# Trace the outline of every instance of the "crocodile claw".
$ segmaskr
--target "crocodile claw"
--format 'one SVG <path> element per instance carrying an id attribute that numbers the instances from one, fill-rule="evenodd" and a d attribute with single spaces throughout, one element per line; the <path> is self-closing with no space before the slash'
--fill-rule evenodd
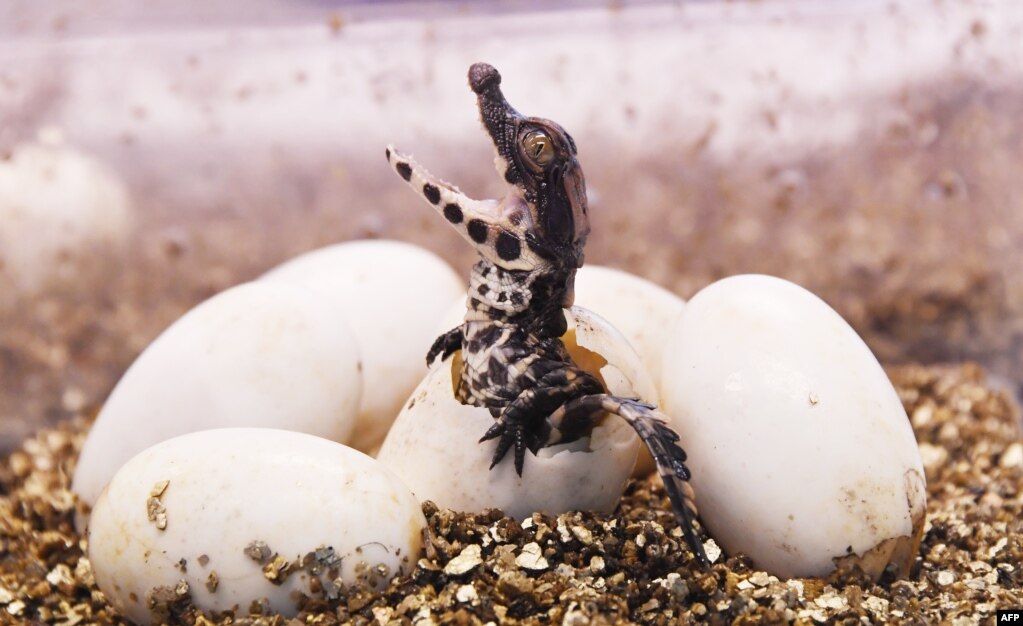
<path id="1" fill-rule="evenodd" d="M 525 453 L 527 449 L 534 452 L 541 447 L 535 436 L 529 433 L 525 425 L 518 422 L 512 422 L 509 427 L 509 422 L 503 419 L 499 419 L 493 426 L 492 425 L 479 441 L 480 443 L 494 439 L 498 439 L 489 469 L 492 469 L 503 460 L 510 449 L 514 448 L 514 463 L 517 474 L 521 476 L 524 465 Z"/>

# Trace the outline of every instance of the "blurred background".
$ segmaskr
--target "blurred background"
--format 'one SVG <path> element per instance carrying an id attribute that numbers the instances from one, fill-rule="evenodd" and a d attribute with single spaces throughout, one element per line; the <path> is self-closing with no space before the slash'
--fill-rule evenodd
<path id="1" fill-rule="evenodd" d="M 383 147 L 390 142 L 475 197 L 504 195 L 465 77 L 471 62 L 486 60 L 500 69 L 509 101 L 522 112 L 553 118 L 574 134 L 587 177 L 593 230 L 587 261 L 636 272 L 686 297 L 720 277 L 753 271 L 786 277 L 818 293 L 853 324 L 884 363 L 976 360 L 1016 392 L 1023 379 L 1023 3 L 949 0 L 690 2 L 504 2 L 197 1 L 141 3 L 124 0 L 55 1 L 9 0 L 0 7 L 0 451 L 45 424 L 100 405 L 125 368 L 156 335 L 191 306 L 302 251 L 355 238 L 394 238 L 429 248 L 465 272 L 474 255 L 386 166 Z"/>

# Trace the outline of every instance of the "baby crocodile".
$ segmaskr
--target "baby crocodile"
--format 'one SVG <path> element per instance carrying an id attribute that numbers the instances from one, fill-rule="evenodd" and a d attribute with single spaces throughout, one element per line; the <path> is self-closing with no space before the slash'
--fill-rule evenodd
<path id="1" fill-rule="evenodd" d="M 667 425 L 666 417 L 649 404 L 608 394 L 601 381 L 574 363 L 561 339 L 568 327 L 563 308 L 573 305 L 575 272 L 583 263 L 585 241 L 589 232 L 585 184 L 574 140 L 560 125 L 547 119 L 523 116 L 510 106 L 500 90 L 501 75 L 490 65 L 477 62 L 468 71 L 469 86 L 476 93 L 481 119 L 496 149 L 495 167 L 510 187 L 503 200 L 476 201 L 464 195 L 457 188 L 434 177 L 407 156 L 388 146 L 386 156 L 393 169 L 474 246 L 481 258 L 472 269 L 465 322 L 438 338 L 427 355 L 428 364 L 462 350 L 461 380 L 456 393 L 461 403 L 487 408 L 496 420 L 480 441 L 498 439 L 491 469 L 513 448 L 516 471 L 521 475 L 526 452 L 584 437 L 607 412 L 627 420 L 650 450 L 686 539 L 701 566 L 709 563 L 693 526 L 695 507 L 684 450 L 677 445 L 680 436 Z"/>

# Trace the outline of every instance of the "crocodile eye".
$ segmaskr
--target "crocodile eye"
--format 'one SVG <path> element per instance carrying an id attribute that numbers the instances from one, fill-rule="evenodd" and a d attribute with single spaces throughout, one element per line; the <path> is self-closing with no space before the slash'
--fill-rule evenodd
<path id="1" fill-rule="evenodd" d="M 527 157 L 539 166 L 544 166 L 551 161 L 554 156 L 554 147 L 548 135 L 543 130 L 532 130 L 523 137 L 522 142 L 523 149 Z"/>

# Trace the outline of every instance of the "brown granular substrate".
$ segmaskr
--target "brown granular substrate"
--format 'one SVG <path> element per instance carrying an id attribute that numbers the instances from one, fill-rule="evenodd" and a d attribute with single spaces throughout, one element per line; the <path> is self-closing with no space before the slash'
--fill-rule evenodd
<path id="1" fill-rule="evenodd" d="M 522 524 L 495 511 L 464 515 L 425 505 L 432 537 L 429 553 L 408 577 L 397 578 L 382 593 L 350 588 L 334 601 L 310 600 L 297 618 L 258 614 L 258 603 L 237 615 L 204 615 L 189 605 L 186 589 L 167 594 L 162 607 L 172 623 L 278 625 L 357 623 L 452 624 L 514 623 L 559 624 L 623 623 L 662 624 L 705 622 L 714 624 L 811 623 L 975 624 L 993 622 L 996 608 L 1023 607 L 1023 510 L 1023 454 L 1017 417 L 1006 395 L 988 388 L 979 367 L 968 366 L 946 368 L 907 366 L 890 371 L 915 429 L 928 478 L 928 518 L 920 554 L 908 579 L 872 583 L 852 572 L 826 580 L 803 579 L 781 580 L 757 570 L 742 555 L 717 556 L 711 571 L 701 572 L 693 564 L 656 479 L 633 482 L 615 515 L 572 513 L 555 517 L 537 514 Z M 0 469 L 0 623 L 121 624 L 94 583 L 82 538 L 73 529 L 74 498 L 68 490 L 73 467 L 89 422 L 81 418 L 28 440 Z"/>

